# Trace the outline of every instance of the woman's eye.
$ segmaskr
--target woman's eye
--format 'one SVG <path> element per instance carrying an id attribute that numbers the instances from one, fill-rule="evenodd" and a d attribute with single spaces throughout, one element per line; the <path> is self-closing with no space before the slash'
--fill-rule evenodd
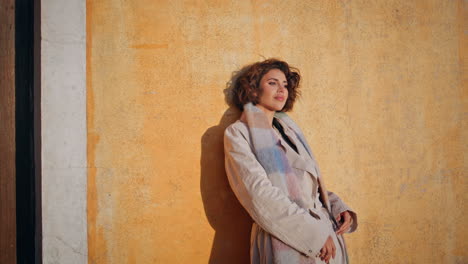
<path id="1" fill-rule="evenodd" d="M 269 85 L 275 85 L 277 83 L 273 82 L 269 82 Z"/>

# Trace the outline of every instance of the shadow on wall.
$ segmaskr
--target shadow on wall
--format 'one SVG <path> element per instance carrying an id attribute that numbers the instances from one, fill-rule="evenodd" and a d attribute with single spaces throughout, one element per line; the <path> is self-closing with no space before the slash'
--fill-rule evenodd
<path id="1" fill-rule="evenodd" d="M 215 231 L 209 264 L 249 263 L 250 233 L 252 222 L 250 217 L 240 204 L 234 194 L 229 185 L 225 171 L 224 160 L 224 151 L 223 138 L 225 129 L 239 118 L 241 113 L 237 108 L 233 107 L 230 99 L 232 85 L 241 72 L 246 68 L 234 73 L 224 92 L 226 97 L 226 101 L 231 107 L 225 111 L 218 125 L 209 128 L 202 137 L 201 142 L 201 176 L 200 187 L 206 216 L 210 224 Z"/>

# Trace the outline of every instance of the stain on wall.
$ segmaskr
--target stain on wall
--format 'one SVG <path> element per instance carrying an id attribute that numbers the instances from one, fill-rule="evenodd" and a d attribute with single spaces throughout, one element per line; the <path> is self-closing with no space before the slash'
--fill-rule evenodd
<path id="1" fill-rule="evenodd" d="M 463 216 L 466 211 L 468 162 L 466 158 L 468 137 L 467 120 L 468 99 L 466 65 L 467 6 L 466 1 L 212 1 L 104 1 L 87 1 L 88 191 L 88 242 L 90 263 L 244 263 L 248 262 L 250 219 L 237 202 L 228 185 L 224 171 L 222 137 L 224 128 L 237 119 L 240 113 L 226 105 L 223 92 L 234 71 L 249 63 L 271 57 L 279 57 L 300 68 L 303 77 L 302 97 L 291 114 L 303 129 L 316 155 L 329 188 L 338 194 L 358 212 L 360 226 L 357 232 L 347 237 L 351 261 L 358 263 L 463 263 L 468 261 L 466 237 L 468 233 Z"/>

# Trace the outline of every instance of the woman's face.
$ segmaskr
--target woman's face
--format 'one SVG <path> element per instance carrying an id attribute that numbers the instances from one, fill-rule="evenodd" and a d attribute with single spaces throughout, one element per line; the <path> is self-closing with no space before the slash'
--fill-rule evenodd
<path id="1" fill-rule="evenodd" d="M 281 111 L 286 103 L 288 97 L 287 80 L 285 74 L 281 70 L 277 69 L 271 69 L 261 78 L 260 83 L 260 89 L 263 91 L 259 99 L 259 103 L 257 105 L 266 110 L 271 111 Z"/>

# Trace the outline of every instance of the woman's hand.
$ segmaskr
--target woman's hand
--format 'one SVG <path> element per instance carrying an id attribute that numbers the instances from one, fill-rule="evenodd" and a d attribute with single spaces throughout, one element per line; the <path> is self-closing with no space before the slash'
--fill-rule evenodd
<path id="1" fill-rule="evenodd" d="M 336 219 L 339 224 L 342 220 L 342 224 L 341 224 L 339 229 L 336 232 L 337 235 L 340 235 L 347 231 L 350 227 L 352 223 L 352 217 L 349 211 L 345 211 L 341 213 L 336 217 Z"/>
<path id="2" fill-rule="evenodd" d="M 317 255 L 321 258 L 321 260 L 326 262 L 327 264 L 329 261 L 332 257 L 335 258 L 336 253 L 336 249 L 335 245 L 331 236 L 329 236 L 324 245 L 320 251 L 321 252 Z"/>

